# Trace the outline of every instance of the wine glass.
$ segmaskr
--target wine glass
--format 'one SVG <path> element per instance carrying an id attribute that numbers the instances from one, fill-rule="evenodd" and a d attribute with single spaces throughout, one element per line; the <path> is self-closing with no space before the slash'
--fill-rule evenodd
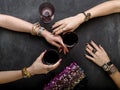
<path id="1" fill-rule="evenodd" d="M 49 2 L 46 2 L 42 3 L 39 7 L 40 19 L 45 23 L 49 23 L 54 19 L 54 15 L 55 9 L 53 5 Z"/>

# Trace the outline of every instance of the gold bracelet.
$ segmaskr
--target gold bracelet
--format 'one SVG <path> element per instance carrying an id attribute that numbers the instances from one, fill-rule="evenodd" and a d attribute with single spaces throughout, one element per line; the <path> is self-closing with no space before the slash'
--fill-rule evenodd
<path id="1" fill-rule="evenodd" d="M 30 78 L 31 76 L 30 72 L 28 72 L 26 67 L 25 66 L 22 70 L 22 74 L 23 78 Z"/>
<path id="2" fill-rule="evenodd" d="M 31 34 L 33 35 L 37 35 L 37 33 L 36 29 L 41 27 L 38 21 L 37 23 L 35 23 L 32 27 Z"/>

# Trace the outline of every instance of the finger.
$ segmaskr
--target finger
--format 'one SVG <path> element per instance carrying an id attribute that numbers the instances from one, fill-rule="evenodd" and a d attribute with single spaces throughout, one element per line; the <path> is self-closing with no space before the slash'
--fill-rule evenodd
<path id="1" fill-rule="evenodd" d="M 58 31 L 63 29 L 63 28 L 67 25 L 63 24 L 53 30 L 53 33 L 56 33 Z"/>
<path id="2" fill-rule="evenodd" d="M 85 57 L 90 60 L 94 62 L 94 58 L 86 54 L 85 53 Z"/>
<path id="3" fill-rule="evenodd" d="M 61 38 L 60 44 L 62 45 L 64 53 L 65 54 L 70 51 L 68 49 L 67 47 L 63 42 Z"/>
<path id="4" fill-rule="evenodd" d="M 99 44 L 100 49 L 105 52 L 104 48 L 100 45 Z"/>
<path id="5" fill-rule="evenodd" d="M 63 52 L 62 51 L 62 48 L 59 48 L 59 53 Z"/>
<path id="6" fill-rule="evenodd" d="M 37 60 L 42 60 L 43 57 L 47 50 L 45 50 L 45 51 L 41 53 Z"/>
<path id="7" fill-rule="evenodd" d="M 91 45 L 98 51 L 100 51 L 100 48 L 92 41 L 91 40 Z"/>
<path id="8" fill-rule="evenodd" d="M 64 49 L 64 54 L 68 53 L 69 51 L 67 47 L 66 46 L 62 47 L 64 48 L 63 51 Z"/>
<path id="9" fill-rule="evenodd" d="M 59 21 L 55 23 L 52 27 L 52 29 L 53 29 L 61 25 L 62 24 L 61 21 Z"/>
<path id="10" fill-rule="evenodd" d="M 61 37 L 60 36 L 56 38 L 55 37 L 55 41 L 59 43 L 62 47 L 59 47 L 63 49 L 65 55 L 68 51 L 69 52 L 67 47 L 66 46 L 63 42 Z"/>
<path id="11" fill-rule="evenodd" d="M 87 44 L 86 47 L 90 49 L 92 52 L 93 48 L 90 44 L 89 44 Z"/>
<path id="12" fill-rule="evenodd" d="M 59 45 L 61 44 L 59 44 L 55 42 L 50 43 L 58 48 L 62 47 Z"/>
<path id="13" fill-rule="evenodd" d="M 95 53 L 94 55 L 93 53 L 90 49 L 86 48 L 86 51 L 91 55 L 94 57 L 95 57 Z"/>
<path id="14" fill-rule="evenodd" d="M 66 31 L 65 27 L 64 30 L 62 29 L 59 30 L 54 33 L 56 35 L 58 35 Z"/>
<path id="15" fill-rule="evenodd" d="M 63 60 L 61 58 L 58 62 L 52 65 L 47 66 L 51 69 L 49 70 L 54 70 L 55 69 L 59 66 L 61 61 Z"/>

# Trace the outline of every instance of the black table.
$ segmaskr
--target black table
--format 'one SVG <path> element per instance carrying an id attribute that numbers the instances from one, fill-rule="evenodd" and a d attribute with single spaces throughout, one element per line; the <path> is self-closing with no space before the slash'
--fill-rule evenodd
<path id="1" fill-rule="evenodd" d="M 29 79 L 22 79 L 11 83 L 0 85 L 0 90 L 15 89 L 21 89 L 30 88 L 34 90 L 36 89 L 41 90 L 44 84 L 48 82 L 55 74 L 55 73 L 59 73 L 61 71 L 68 65 L 73 61 L 77 62 L 79 66 L 83 69 L 84 69 L 85 73 L 87 76 L 84 81 L 79 84 L 75 87 L 75 90 L 84 89 L 94 89 L 99 90 L 97 89 L 105 90 L 109 89 L 111 90 L 115 90 L 117 89 L 114 83 L 113 82 L 103 70 L 93 63 L 88 60 L 84 57 L 85 51 L 85 45 L 92 40 L 96 42 L 97 44 L 101 44 L 104 47 L 111 59 L 111 60 L 118 68 L 120 71 L 120 44 L 119 46 L 120 40 L 120 34 L 119 36 L 120 30 L 120 25 L 119 27 L 120 19 L 120 15 L 118 14 L 113 14 L 111 15 L 110 15 L 93 19 L 81 25 L 80 26 L 75 32 L 79 37 L 79 43 L 66 55 L 62 55 L 63 59 L 60 66 L 55 70 L 46 75 L 36 75 Z M 0 71 L 5 70 L 17 70 L 22 68 L 25 66 L 30 66 L 35 60 L 39 55 L 42 52 L 46 49 L 50 49 L 51 48 L 56 49 L 56 48 L 47 43 L 44 39 L 44 38 L 33 36 L 29 34 L 10 31 L 6 29 L 2 28 L 0 28 Z M 44 26 L 50 31 L 51 31 L 50 26 L 55 22 L 59 20 L 76 14 L 84 11 L 100 3 L 105 2 L 105 0 L 0 0 L 0 13 L 2 14 L 6 14 L 14 16 L 30 22 L 33 23 L 40 21 L 39 17 L 38 8 L 40 4 L 46 1 L 48 1 L 52 3 L 55 7 L 56 8 L 55 17 L 54 21 L 49 24 L 41 24 Z"/>

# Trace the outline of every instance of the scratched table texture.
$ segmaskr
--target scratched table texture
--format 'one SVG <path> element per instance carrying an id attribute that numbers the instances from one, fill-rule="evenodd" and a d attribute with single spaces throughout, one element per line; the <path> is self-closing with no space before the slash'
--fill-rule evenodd
<path id="1" fill-rule="evenodd" d="M 70 51 L 67 55 L 60 54 L 63 59 L 60 66 L 56 69 L 46 75 L 36 75 L 28 79 L 24 79 L 18 80 L 14 82 L 9 83 L 0 85 L 0 90 L 11 90 L 9 89 L 15 90 L 22 89 L 42 90 L 44 84 L 49 82 L 55 75 L 59 73 L 67 66 L 72 62 L 74 61 L 85 71 L 86 77 L 86 78 L 75 87 L 74 90 L 86 90 L 84 89 L 106 90 L 110 89 L 111 90 L 117 90 L 116 86 L 106 73 L 99 67 L 85 58 L 84 55 L 86 53 L 85 48 L 86 43 L 90 42 L 92 40 L 96 42 L 97 44 L 101 44 L 105 49 L 111 59 L 111 60 L 118 68 L 120 70 L 120 38 L 120 14 L 113 14 L 107 16 L 96 18 L 82 24 L 75 30 L 79 38 L 79 43 L 73 48 Z M 3 14 L 11 15 L 22 19 L 32 23 L 38 22 L 38 21 L 42 23 L 40 24 L 49 30 L 47 31 L 53 32 L 50 28 L 55 22 L 61 19 L 71 16 L 73 16 L 90 8 L 101 3 L 107 1 L 105 0 L 0 0 L 0 13 Z M 42 52 L 46 49 L 58 49 L 46 42 L 44 38 L 30 35 L 30 34 L 16 32 L 8 30 L 9 29 L 0 28 L 0 71 L 15 70 L 19 70 L 23 68 L 25 66 L 30 66 L 40 54 Z M 40 21 L 38 9 L 40 4 L 47 1 L 50 2 L 55 6 L 55 19 L 49 24 L 44 24 Z"/>

